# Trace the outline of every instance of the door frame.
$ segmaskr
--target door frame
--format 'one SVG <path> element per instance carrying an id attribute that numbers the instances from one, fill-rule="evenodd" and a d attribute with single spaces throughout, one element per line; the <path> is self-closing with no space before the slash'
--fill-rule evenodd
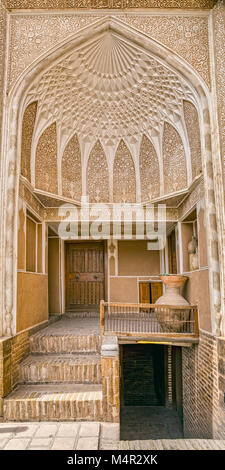
<path id="1" fill-rule="evenodd" d="M 68 245 L 73 244 L 96 244 L 100 244 L 103 246 L 104 260 L 104 295 L 105 299 L 102 300 L 108 301 L 108 281 L 109 283 L 108 276 L 108 253 L 107 240 L 84 240 L 80 239 L 82 240 L 65 240 L 64 243 L 64 300 L 64 308 L 66 313 L 67 311 L 67 249 Z"/>

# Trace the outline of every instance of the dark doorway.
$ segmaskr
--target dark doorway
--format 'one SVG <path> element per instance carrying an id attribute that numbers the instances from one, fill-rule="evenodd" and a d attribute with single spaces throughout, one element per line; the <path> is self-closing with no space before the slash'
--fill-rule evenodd
<path id="1" fill-rule="evenodd" d="M 130 344 L 121 346 L 120 351 L 121 376 L 120 391 L 121 410 L 120 431 L 120 437 L 122 440 L 151 439 L 170 439 L 183 437 L 182 424 L 182 373 L 181 348 L 175 348 L 157 344 Z"/>
<path id="2" fill-rule="evenodd" d="M 123 347 L 122 362 L 123 378 L 122 403 L 126 406 L 161 406 L 165 405 L 165 385 L 164 362 L 164 347 L 159 345 L 152 345 L 137 344 L 133 345 L 127 345 Z"/>

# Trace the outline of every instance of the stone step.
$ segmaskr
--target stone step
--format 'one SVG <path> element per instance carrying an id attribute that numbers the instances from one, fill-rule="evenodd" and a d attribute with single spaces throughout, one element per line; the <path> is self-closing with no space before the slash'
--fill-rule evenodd
<path id="1" fill-rule="evenodd" d="M 54 353 L 58 354 L 67 353 L 91 353 L 100 352 L 101 344 L 101 340 L 100 335 L 96 334 L 79 335 L 71 334 L 48 334 L 46 330 L 43 330 L 30 337 L 30 348 L 32 353 Z"/>
<path id="2" fill-rule="evenodd" d="M 100 318 L 100 312 L 98 311 L 94 311 L 95 310 L 91 311 L 70 311 L 66 312 L 66 317 L 69 318 L 73 319 L 78 318 L 85 318 L 83 319 L 91 318 L 95 318 L 99 320 Z"/>
<path id="3" fill-rule="evenodd" d="M 42 354 L 40 355 L 31 355 L 20 364 L 20 383 L 47 383 L 60 382 L 91 383 L 96 384 L 101 383 L 101 358 L 99 354 L 79 355 L 67 354 L 57 355 L 46 355 Z"/>
<path id="4" fill-rule="evenodd" d="M 102 421 L 102 391 L 100 385 L 76 384 L 46 384 L 44 385 L 24 385 L 20 386 L 4 399 L 4 420 L 7 421 Z"/>

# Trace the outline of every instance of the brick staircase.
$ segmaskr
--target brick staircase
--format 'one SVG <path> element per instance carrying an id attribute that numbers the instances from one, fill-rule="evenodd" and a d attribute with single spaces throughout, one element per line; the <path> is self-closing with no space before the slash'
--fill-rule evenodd
<path id="1" fill-rule="evenodd" d="M 101 376 L 100 339 L 99 332 L 83 331 L 71 328 L 71 323 L 68 318 L 65 328 L 65 320 L 58 322 L 56 327 L 49 327 L 37 333 L 30 337 L 30 349 L 31 353 L 20 365 L 20 382 L 14 391 L 4 399 L 4 420 L 11 421 L 102 421 L 102 395 Z"/>

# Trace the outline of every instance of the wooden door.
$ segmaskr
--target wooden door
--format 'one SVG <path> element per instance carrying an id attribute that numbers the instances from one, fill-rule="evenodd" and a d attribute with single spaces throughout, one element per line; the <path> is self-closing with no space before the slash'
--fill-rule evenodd
<path id="1" fill-rule="evenodd" d="M 163 291 L 162 282 L 152 282 L 151 285 L 151 303 L 154 304 L 155 304 L 157 299 L 163 295 Z"/>
<path id="2" fill-rule="evenodd" d="M 82 244 L 71 243 L 67 245 L 66 282 L 66 289 L 67 311 L 76 310 L 98 310 L 99 308 L 100 300 L 104 299 L 104 284 L 105 280 L 104 273 L 104 245 L 100 243 L 90 243 Z"/>
<path id="3" fill-rule="evenodd" d="M 142 303 L 150 303 L 154 304 L 159 297 L 163 294 L 162 282 L 140 282 L 139 285 L 139 302 Z"/>
<path id="4" fill-rule="evenodd" d="M 139 302 L 142 303 L 150 303 L 150 286 L 149 282 L 140 282 L 139 285 Z"/>

